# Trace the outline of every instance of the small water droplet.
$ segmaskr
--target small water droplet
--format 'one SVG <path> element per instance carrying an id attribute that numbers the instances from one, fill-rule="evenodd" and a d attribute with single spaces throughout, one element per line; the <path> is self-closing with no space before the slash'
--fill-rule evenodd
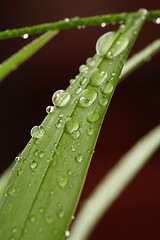
<path id="1" fill-rule="evenodd" d="M 37 138 L 35 139 L 34 140 L 34 144 L 37 145 L 39 141 L 39 139 Z"/>
<path id="2" fill-rule="evenodd" d="M 57 177 L 59 178 L 57 179 L 59 187 L 64 188 L 65 188 L 68 182 L 68 178 L 64 176 L 59 176 L 61 177 Z"/>
<path id="3" fill-rule="evenodd" d="M 39 152 L 37 149 L 34 151 L 34 155 L 37 156 Z"/>
<path id="4" fill-rule="evenodd" d="M 83 66 L 82 64 L 79 68 L 79 72 L 82 72 L 83 73 L 87 71 L 88 70 L 88 66 L 87 66 L 83 64 Z"/>
<path id="5" fill-rule="evenodd" d="M 56 164 L 56 160 L 57 159 L 53 158 L 50 164 L 53 168 Z"/>
<path id="6" fill-rule="evenodd" d="M 29 36 L 27 33 L 23 35 L 23 39 L 27 39 Z"/>
<path id="7" fill-rule="evenodd" d="M 83 157 L 80 153 L 76 158 L 76 162 L 80 163 L 81 161 L 82 163 Z"/>
<path id="8" fill-rule="evenodd" d="M 9 195 L 11 195 L 15 192 L 15 188 L 12 186 L 10 187 L 9 187 L 7 192 L 8 192 Z"/>
<path id="9" fill-rule="evenodd" d="M 72 216 L 71 219 L 74 220 L 75 218 L 75 216 Z"/>
<path id="10" fill-rule="evenodd" d="M 80 134 L 80 131 L 74 131 L 72 134 L 73 139 L 75 139 L 79 138 Z"/>
<path id="11" fill-rule="evenodd" d="M 41 158 L 45 155 L 43 151 L 39 152 L 38 156 Z"/>
<path id="12" fill-rule="evenodd" d="M 75 82 L 75 79 L 70 79 L 69 83 L 72 84 Z"/>
<path id="13" fill-rule="evenodd" d="M 65 18 L 64 20 L 65 22 L 69 22 L 71 20 L 69 18 Z"/>
<path id="14" fill-rule="evenodd" d="M 35 222 L 36 218 L 35 215 L 31 215 L 30 218 L 30 220 L 32 223 Z"/>
<path id="15" fill-rule="evenodd" d="M 33 169 L 37 167 L 37 162 L 36 161 L 32 161 L 31 166 L 30 164 L 31 169 Z"/>
<path id="16" fill-rule="evenodd" d="M 91 105 L 95 100 L 97 96 L 97 92 L 95 90 L 91 89 L 86 89 L 84 90 L 83 90 L 80 96 L 79 101 L 79 106 L 82 107 L 87 107 Z"/>
<path id="17" fill-rule="evenodd" d="M 55 150 L 56 155 L 60 155 L 61 153 L 62 152 L 58 149 Z"/>
<path id="18" fill-rule="evenodd" d="M 74 152 L 76 149 L 76 147 L 74 146 L 71 147 L 72 152 Z"/>
<path id="19" fill-rule="evenodd" d="M 56 128 L 60 128 L 62 125 L 60 121 L 59 120 L 56 124 Z"/>
<path id="20" fill-rule="evenodd" d="M 17 173 L 18 175 L 22 175 L 23 173 L 23 169 L 18 169 Z"/>
<path id="21" fill-rule="evenodd" d="M 100 99 L 99 100 L 99 105 L 104 106 L 106 106 L 108 102 L 108 98 L 102 98 Z"/>
<path id="22" fill-rule="evenodd" d="M 102 23 L 101 26 L 101 27 L 105 27 L 106 25 L 106 23 Z"/>
<path id="23" fill-rule="evenodd" d="M 102 85 L 100 89 L 102 93 L 107 94 L 111 93 L 113 91 L 113 87 L 112 83 L 111 83 L 108 81 L 106 82 Z"/>
<path id="24" fill-rule="evenodd" d="M 70 235 L 70 231 L 68 229 L 65 233 L 65 237 L 69 237 Z"/>
<path id="25" fill-rule="evenodd" d="M 90 74 L 90 84 L 93 86 L 99 86 L 101 83 L 102 85 L 102 83 L 107 77 L 107 73 L 97 68 L 93 70 Z"/>
<path id="26" fill-rule="evenodd" d="M 87 119 L 87 121 L 91 123 L 96 122 L 99 118 L 99 113 L 94 111 L 92 111 L 88 114 Z"/>
<path id="27" fill-rule="evenodd" d="M 52 101 L 54 105 L 58 107 L 62 107 L 66 105 L 70 99 L 70 95 L 67 91 L 63 90 L 59 90 L 55 92 L 52 97 Z"/>
<path id="28" fill-rule="evenodd" d="M 91 67 L 92 66 L 95 64 L 95 60 L 92 58 L 88 58 L 86 62 L 87 65 Z"/>
<path id="29" fill-rule="evenodd" d="M 54 107 L 52 106 L 47 106 L 46 111 L 47 113 L 51 113 L 53 111 Z"/>
<path id="30" fill-rule="evenodd" d="M 16 158 L 15 156 L 15 161 L 18 162 L 20 158 L 18 155 Z"/>
<path id="31" fill-rule="evenodd" d="M 78 130 L 79 126 L 79 122 L 75 119 L 73 118 L 71 118 L 67 120 L 65 124 L 66 130 L 68 133 L 71 133 L 77 130 Z"/>
<path id="32" fill-rule="evenodd" d="M 17 227 L 13 227 L 12 230 L 13 233 L 15 233 L 19 230 L 18 229 Z"/>
<path id="33" fill-rule="evenodd" d="M 48 224 L 52 224 L 53 222 L 53 218 L 50 216 L 49 215 L 46 219 L 46 221 Z"/>
<path id="34" fill-rule="evenodd" d="M 93 128 L 89 128 L 87 131 L 88 136 L 89 135 L 92 135 L 94 133 L 94 129 Z"/>
<path id="35" fill-rule="evenodd" d="M 43 127 L 41 126 L 34 126 L 31 130 L 31 136 L 34 138 L 38 138 L 42 137 L 45 131 Z"/>
<path id="36" fill-rule="evenodd" d="M 44 212 L 44 208 L 42 207 L 40 207 L 39 210 L 40 213 L 43 213 Z"/>
<path id="37" fill-rule="evenodd" d="M 157 18 L 155 22 L 156 24 L 160 24 L 160 17 L 158 18 Z"/>
<path id="38" fill-rule="evenodd" d="M 76 95 L 80 93 L 82 90 L 81 86 L 80 88 L 79 86 L 75 91 L 75 93 Z"/>
<path id="39" fill-rule="evenodd" d="M 63 218 L 64 216 L 64 211 L 62 209 L 58 211 L 58 216 L 59 218 Z"/>

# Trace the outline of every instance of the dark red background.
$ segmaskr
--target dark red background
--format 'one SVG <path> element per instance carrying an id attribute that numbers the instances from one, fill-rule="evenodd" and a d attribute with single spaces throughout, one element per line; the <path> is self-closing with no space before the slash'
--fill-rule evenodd
<path id="1" fill-rule="evenodd" d="M 95 45 L 96 41 L 101 34 L 111 29 L 116 29 L 117 25 L 103 28 L 99 27 L 91 27 L 80 30 L 71 30 L 63 31 L 57 36 L 26 63 L 8 77 L 5 81 L 0 84 L 1 124 L 0 144 L 1 148 L 0 152 L 1 156 L 0 168 L 1 172 L 13 161 L 15 157 L 25 146 L 30 137 L 30 129 L 35 125 L 39 125 L 46 115 L 45 110 L 46 106 L 51 104 L 51 97 L 53 92 L 58 89 L 65 89 L 68 85 L 69 79 L 74 77 L 78 72 L 78 67 L 85 62 L 86 58 L 92 56 L 95 52 Z M 136 141 L 159 123 L 160 117 L 160 54 L 159 54 L 134 73 L 118 86 L 111 103 L 101 131 L 82 196 L 85 199 L 97 183 L 118 160 Z M 160 239 L 159 223 L 160 215 L 160 189 L 159 185 L 160 177 L 160 153 L 158 151 L 136 178 L 129 186 L 108 212 L 95 230 L 90 239 L 95 240 L 103 239 L 118 240 L 116 239 L 131 240 L 136 239 L 155 240 Z M 103 14 L 137 10 L 142 7 L 149 9 L 156 9 L 160 8 L 159 0 L 151 1 L 127 1 L 123 0 L 119 1 L 93 0 L 70 1 L 32 0 L 24 1 L 16 0 L 12 1 L 8 0 L 1 0 L 0 7 L 0 29 L 14 28 L 59 20 L 68 17 L 73 17 L 78 16 L 82 17 Z M 160 36 L 160 25 L 151 23 L 146 23 L 137 41 L 133 51 L 137 51 Z M 7 58 L 21 47 L 32 39 L 30 36 L 28 40 L 23 40 L 22 38 L 0 41 L 0 60 L 1 62 Z"/>

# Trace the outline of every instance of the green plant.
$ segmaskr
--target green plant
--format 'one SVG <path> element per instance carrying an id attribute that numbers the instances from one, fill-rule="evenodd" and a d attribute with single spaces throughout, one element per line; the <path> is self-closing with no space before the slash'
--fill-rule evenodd
<path id="1" fill-rule="evenodd" d="M 86 25 L 86 26 L 123 21 L 126 24 L 121 26 L 117 32 L 110 32 L 102 36 L 98 41 L 96 46 L 97 52 L 94 57 L 87 60 L 87 65 L 80 66 L 80 72 L 72 82 L 66 91 L 60 90 L 55 93 L 52 100 L 55 106 L 49 106 L 47 109 L 48 115 L 40 126 L 35 126 L 31 131 L 31 139 L 21 154 L 17 159 L 18 160 L 12 171 L 11 175 L 2 194 L 0 202 L 0 237 L 4 239 L 64 239 L 65 233 L 69 226 L 76 207 L 99 132 L 106 111 L 119 79 L 124 64 L 143 24 L 145 20 L 153 20 L 160 16 L 160 11 L 147 12 L 144 8 L 136 13 L 127 13 L 81 19 L 66 19 L 57 23 L 48 24 L 20 29 L 10 30 L 0 33 L 0 39 L 4 39 L 28 34 L 41 33 L 45 31 L 52 30 L 30 44 L 1 65 L 0 74 L 0 81 L 11 72 L 15 66 L 19 65 L 34 53 L 61 29 L 70 28 Z M 153 55 L 160 50 L 160 41 L 158 40 L 139 53 L 128 62 L 123 70 L 121 79 L 131 72 L 143 63 L 144 57 Z M 148 136 L 154 140 L 149 151 L 140 158 L 141 163 L 145 160 L 156 150 L 159 145 L 159 128 Z M 82 237 L 78 239 L 84 239 L 84 235 Z M 130 181 L 127 179 L 126 184 Z"/>

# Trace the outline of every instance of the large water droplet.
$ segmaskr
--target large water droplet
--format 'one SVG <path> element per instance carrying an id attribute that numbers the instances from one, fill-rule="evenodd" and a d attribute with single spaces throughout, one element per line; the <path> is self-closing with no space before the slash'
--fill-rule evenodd
<path id="1" fill-rule="evenodd" d="M 55 92 L 52 97 L 52 101 L 54 105 L 58 107 L 62 107 L 66 105 L 68 102 L 70 98 L 70 95 L 67 91 L 63 90 L 59 90 Z"/>
<path id="2" fill-rule="evenodd" d="M 91 89 L 85 89 L 81 94 L 79 100 L 79 106 L 82 107 L 87 107 L 91 105 L 95 100 L 97 96 L 97 92 L 95 90 Z"/>
<path id="3" fill-rule="evenodd" d="M 76 158 L 76 162 L 80 163 L 81 161 L 82 163 L 83 157 L 80 153 Z"/>
<path id="4" fill-rule="evenodd" d="M 71 119 L 71 118 L 67 120 L 65 124 L 66 128 L 66 131 L 69 133 L 71 133 L 75 131 L 79 128 L 79 122 L 75 119 Z"/>
<path id="5" fill-rule="evenodd" d="M 64 176 L 60 176 L 62 177 L 59 177 L 57 181 L 58 181 L 58 183 L 59 187 L 64 188 L 65 188 L 68 182 L 68 178 Z"/>
<path id="6" fill-rule="evenodd" d="M 34 126 L 31 130 L 31 136 L 34 138 L 40 138 L 42 135 L 43 137 L 43 135 L 45 131 L 43 127 L 41 126 Z"/>
<path id="7" fill-rule="evenodd" d="M 105 94 L 111 93 L 113 89 L 113 87 L 112 83 L 111 83 L 108 81 L 106 82 L 102 85 L 100 89 L 101 89 L 101 92 Z"/>
<path id="8" fill-rule="evenodd" d="M 91 123 L 96 122 L 99 118 L 99 113 L 94 111 L 92 111 L 88 114 L 87 119 L 87 121 Z"/>
<path id="9" fill-rule="evenodd" d="M 97 68 L 98 69 L 94 69 L 90 74 L 90 84 L 93 86 L 99 86 L 107 77 L 107 73 Z"/>
<path id="10" fill-rule="evenodd" d="M 108 58 L 113 58 L 120 54 L 121 52 L 125 50 L 129 42 L 129 40 L 126 34 L 117 32 L 108 32 L 100 37 L 97 42 L 96 47 L 97 54 L 99 54 L 101 56 L 107 55 Z"/>

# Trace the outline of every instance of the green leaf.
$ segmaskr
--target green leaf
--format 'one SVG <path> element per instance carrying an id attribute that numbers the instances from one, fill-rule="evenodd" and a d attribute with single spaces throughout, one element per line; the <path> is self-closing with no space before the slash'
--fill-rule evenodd
<path id="1" fill-rule="evenodd" d="M 31 132 L 32 138 L 22 153 L 19 160 L 14 169 L 0 200 L 0 209 L 1 213 L 0 218 L 0 238 L 7 239 L 11 237 L 22 240 L 32 239 L 45 240 L 54 239 L 59 240 L 64 239 L 66 231 L 71 221 L 75 208 L 77 204 L 91 158 L 105 113 L 107 109 L 120 75 L 123 65 L 140 30 L 145 20 L 146 14 L 145 9 L 129 17 L 124 28 L 122 28 L 111 38 L 112 43 L 104 56 L 95 55 L 92 59 L 87 60 L 88 66 L 80 66 L 81 73 L 76 77 L 75 81 L 68 87 L 67 91 L 60 90 L 53 95 L 54 109 L 48 115 L 42 123 L 40 127 L 34 127 Z M 119 45 L 119 39 L 121 39 L 120 45 L 121 51 L 116 47 Z M 128 38 L 128 46 L 126 44 Z"/>
<path id="2" fill-rule="evenodd" d="M 115 167 L 113 167 L 111 171 L 106 175 L 83 205 L 71 228 L 71 235 L 67 240 L 85 240 L 93 230 L 95 226 L 103 215 L 110 207 L 113 202 L 117 199 L 122 192 L 127 186 L 143 167 L 149 159 L 155 152 L 160 146 L 160 125 L 159 125 L 140 140 L 136 144 L 128 153 L 123 156 Z"/>
<path id="3" fill-rule="evenodd" d="M 57 31 L 51 31 L 49 32 L 48 32 L 39 37 L 24 47 L 0 65 L 0 82 L 14 70 L 29 58 L 35 53 L 48 42 L 51 38 L 57 34 Z"/>

